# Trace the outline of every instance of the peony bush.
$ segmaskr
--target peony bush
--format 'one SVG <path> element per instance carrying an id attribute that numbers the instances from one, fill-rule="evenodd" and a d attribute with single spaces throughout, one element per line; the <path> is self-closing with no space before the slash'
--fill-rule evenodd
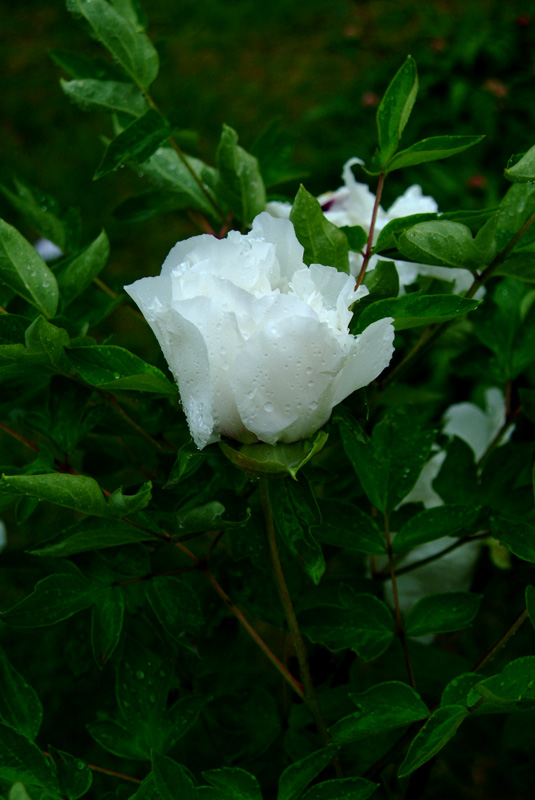
<path id="1" fill-rule="evenodd" d="M 141 194 L 121 198 L 110 237 L 19 177 L 2 189 L 14 216 L 0 222 L 0 516 L 0 800 L 195 800 L 325 800 L 379 798 L 472 798 L 532 796 L 533 780 L 529 764 L 534 712 L 535 514 L 533 495 L 535 399 L 535 148 L 513 155 L 505 168 L 504 194 L 492 208 L 442 210 L 414 184 L 384 211 L 384 189 L 392 172 L 454 157 L 477 145 L 482 136 L 446 132 L 409 144 L 405 130 L 419 91 L 416 64 L 409 56 L 388 85 L 377 109 L 377 149 L 371 157 L 350 159 L 343 169 L 344 187 L 318 197 L 293 182 L 287 150 L 270 128 L 251 153 L 226 124 L 214 157 L 194 149 L 193 136 L 157 107 L 151 88 L 158 75 L 160 55 L 145 31 L 146 20 L 137 3 L 129 0 L 69 0 L 68 8 L 108 53 L 107 61 L 61 51 L 62 91 L 84 108 L 110 114 L 104 150 L 94 178 L 107 178 L 127 164 L 148 187 Z M 136 265 L 137 248 L 146 220 L 164 213 L 167 257 Z M 133 223 L 124 264 L 114 258 L 118 221 Z M 184 217 L 195 234 L 176 242 L 174 222 Z"/>

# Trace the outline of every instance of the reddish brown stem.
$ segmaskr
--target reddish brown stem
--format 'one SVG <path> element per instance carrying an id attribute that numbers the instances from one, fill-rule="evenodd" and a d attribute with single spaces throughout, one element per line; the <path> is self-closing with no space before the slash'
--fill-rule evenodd
<path id="1" fill-rule="evenodd" d="M 396 621 L 398 630 L 398 634 L 402 647 L 406 664 L 410 684 L 412 688 L 415 688 L 415 683 L 413 671 L 407 646 L 405 634 L 401 617 L 394 560 L 392 551 L 390 530 L 389 525 L 389 516 L 385 511 L 384 518 L 385 536 L 389 566 L 394 601 Z"/>
<path id="2" fill-rule="evenodd" d="M 377 215 L 384 185 L 386 175 L 382 172 L 379 176 L 377 189 L 371 221 L 366 249 L 363 261 L 357 280 L 355 288 L 356 290 L 361 285 L 364 279 L 368 263 L 370 259 L 373 246 L 373 238 Z"/>

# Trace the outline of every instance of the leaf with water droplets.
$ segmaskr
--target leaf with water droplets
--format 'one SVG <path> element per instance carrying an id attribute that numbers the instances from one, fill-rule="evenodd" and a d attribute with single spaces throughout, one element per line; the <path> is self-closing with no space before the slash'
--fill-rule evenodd
<path id="1" fill-rule="evenodd" d="M 256 157 L 252 155 L 238 145 L 238 134 L 230 127 L 224 124 L 217 152 L 217 175 L 215 183 L 216 192 L 244 224 L 250 225 L 255 217 L 264 210 L 266 201 L 265 188 Z"/>
<path id="2" fill-rule="evenodd" d="M 471 689 L 467 699 L 468 705 L 474 705 L 483 699 L 482 709 L 489 705 L 496 706 L 498 710 L 509 711 L 519 704 L 524 704 L 526 708 L 533 708 L 535 703 L 535 656 L 524 656 L 508 663 L 499 674 L 482 680 Z"/>
<path id="3" fill-rule="evenodd" d="M 87 793 L 92 783 L 92 774 L 86 763 L 74 756 L 49 745 L 49 751 L 55 767 L 62 794 L 69 800 L 77 800 Z"/>
<path id="4" fill-rule="evenodd" d="M 32 593 L 8 610 L 0 615 L 0 619 L 5 623 L 14 627 L 31 628 L 51 625 L 69 618 L 78 612 L 90 607 L 97 601 L 106 588 L 100 584 L 91 582 L 75 569 L 76 574 L 70 573 L 62 573 L 49 575 L 37 583 Z"/>
<path id="5" fill-rule="evenodd" d="M 365 661 L 374 660 L 387 650 L 394 638 L 394 622 L 391 611 L 385 603 L 371 594 L 354 592 L 350 587 L 341 587 L 338 605 L 324 606 L 304 611 L 299 616 L 301 630 L 311 641 L 322 644 L 333 652 L 338 652 L 345 649 L 351 649 Z"/>
<path id="6" fill-rule="evenodd" d="M 349 777 L 351 778 L 334 779 L 322 782 L 313 786 L 302 795 L 302 800 L 367 800 L 376 790 L 380 785 L 361 777 Z"/>
<path id="7" fill-rule="evenodd" d="M 322 770 L 328 766 L 336 755 L 338 750 L 335 746 L 329 745 L 329 746 L 313 752 L 288 766 L 282 773 L 279 779 L 277 800 L 296 800 L 301 796 L 303 791 L 308 785 Z"/>
<path id="8" fill-rule="evenodd" d="M 158 54 L 148 37 L 138 25 L 133 23 L 132 15 L 124 16 L 106 0 L 68 0 L 67 5 L 69 10 L 76 16 L 82 16 L 89 24 L 95 37 L 103 44 L 131 77 L 143 88 L 147 90 L 158 74 L 159 64 Z"/>
<path id="9" fill-rule="evenodd" d="M 469 592 L 449 592 L 430 595 L 421 599 L 413 606 L 406 620 L 405 631 L 408 636 L 419 636 L 457 631 L 470 625 L 478 612 L 482 597 L 483 596 Z"/>
<path id="10" fill-rule="evenodd" d="M 349 273 L 349 247 L 347 235 L 326 218 L 317 199 L 301 186 L 295 198 L 290 215 L 298 240 L 304 248 L 303 260 L 308 265 L 314 263 L 334 267 L 342 272 Z"/>
<path id="11" fill-rule="evenodd" d="M 112 345 L 96 345 L 88 347 L 73 347 L 69 349 L 67 355 L 72 366 L 80 376 L 89 384 L 98 388 L 113 391 L 142 391 L 176 397 L 177 389 L 159 369 L 148 363 L 124 348 Z"/>
<path id="12" fill-rule="evenodd" d="M 261 789 L 255 776 L 241 768 L 222 767 L 222 768 L 203 771 L 203 776 L 212 786 L 200 787 L 199 795 L 207 800 L 262 800 Z"/>
<path id="13" fill-rule="evenodd" d="M 362 739 L 413 723 L 429 716 L 429 710 L 418 694 L 409 685 L 396 681 L 389 681 L 377 685 L 360 694 L 351 693 L 350 697 L 357 707 L 357 711 L 341 719 L 329 729 L 333 742 L 341 744 Z"/>
<path id="14" fill-rule="evenodd" d="M 459 705 L 442 706 L 435 710 L 426 723 L 413 740 L 406 756 L 398 772 L 398 777 L 402 778 L 409 775 L 425 763 L 440 751 L 455 734 L 460 725 L 468 715 L 466 707 Z"/>
<path id="15" fill-rule="evenodd" d="M 302 473 L 298 481 L 291 481 L 287 479 L 272 480 L 268 483 L 269 501 L 276 527 L 283 541 L 298 560 L 306 573 L 315 583 L 319 583 L 325 569 L 325 563 L 321 547 L 310 529 L 321 524 L 321 515 L 317 503 L 306 478 Z"/>
<path id="16" fill-rule="evenodd" d="M 0 219 L 0 282 L 35 307 L 48 318 L 55 316 L 59 300 L 59 293 L 56 278 L 44 261 L 34 248 L 15 228 L 4 221 Z"/>
<path id="17" fill-rule="evenodd" d="M 418 80 L 416 64 L 413 58 L 409 55 L 404 63 L 393 78 L 384 95 L 377 111 L 377 123 L 381 165 L 385 167 L 397 149 L 400 138 L 411 113 L 418 91 Z"/>
<path id="18" fill-rule="evenodd" d="M 187 770 L 172 759 L 157 752 L 152 752 L 152 765 L 154 776 L 154 782 L 159 800 L 196 800 L 198 795 L 194 784 Z"/>
<path id="19" fill-rule="evenodd" d="M 403 330 L 445 322 L 473 311 L 478 307 L 480 301 L 468 299 L 454 295 L 441 294 L 437 295 L 420 295 L 408 294 L 400 297 L 383 299 L 369 304 L 359 316 L 355 334 L 362 333 L 370 324 L 386 317 L 392 317 L 395 330 Z"/>
<path id="20" fill-rule="evenodd" d="M 473 524 L 479 515 L 480 509 L 476 506 L 450 505 L 445 505 L 434 508 L 427 509 L 410 518 L 396 535 L 392 545 L 393 552 L 399 553 L 406 552 L 421 544 L 447 536 L 461 535 Z"/>
<path id="21" fill-rule="evenodd" d="M 29 739 L 21 733 L 6 725 L 0 723 L 0 780 L 9 782 L 16 781 L 21 781 L 29 787 L 36 787 L 49 789 L 56 792 L 60 789 L 57 779 L 53 773 L 50 763 L 38 747 Z"/>

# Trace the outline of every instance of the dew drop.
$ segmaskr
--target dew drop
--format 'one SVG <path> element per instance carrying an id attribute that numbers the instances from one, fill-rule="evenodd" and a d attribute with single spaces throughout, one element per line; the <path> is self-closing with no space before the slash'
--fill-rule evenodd
<path id="1" fill-rule="evenodd" d="M 139 680 L 143 680 L 145 677 L 145 675 L 143 671 L 139 670 L 137 670 L 135 674 L 137 679 Z"/>
<path id="2" fill-rule="evenodd" d="M 269 402 L 268 402 L 264 404 L 264 409 L 267 413 L 271 413 L 273 410 L 273 404 Z"/>

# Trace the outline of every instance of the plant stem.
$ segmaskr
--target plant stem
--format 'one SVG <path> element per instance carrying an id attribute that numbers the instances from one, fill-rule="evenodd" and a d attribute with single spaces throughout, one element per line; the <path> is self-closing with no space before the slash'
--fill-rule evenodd
<path id="1" fill-rule="evenodd" d="M 377 215 L 384 185 L 386 175 L 382 171 L 379 176 L 376 194 L 372 215 L 366 249 L 363 261 L 357 280 L 355 288 L 356 289 L 362 284 L 368 263 L 369 262 L 373 245 L 373 237 Z"/>
<path id="2" fill-rule="evenodd" d="M 398 629 L 398 634 L 402 647 L 405 659 L 410 684 L 413 689 L 415 688 L 415 683 L 413 671 L 407 646 L 405 634 L 401 617 L 394 560 L 392 551 L 391 538 L 389 524 L 389 516 L 385 511 L 384 516 L 384 524 L 386 545 L 393 593 L 396 620 Z"/>
<path id="3" fill-rule="evenodd" d="M 527 609 L 524 610 L 509 628 L 482 658 L 478 662 L 472 669 L 472 672 L 477 672 L 483 669 L 494 657 L 497 653 L 509 640 L 529 617 Z"/>
<path id="4" fill-rule="evenodd" d="M 274 523 L 269 500 L 268 479 L 260 478 L 260 493 L 264 517 L 267 543 L 272 572 L 281 603 L 283 607 L 290 634 L 298 662 L 304 690 L 304 700 L 314 720 L 324 746 L 329 742 L 329 734 L 315 692 L 309 667 L 305 643 L 301 634 L 293 605 L 283 572 L 277 545 Z"/>
<path id="5" fill-rule="evenodd" d="M 101 393 L 105 396 L 112 407 L 123 419 L 130 426 L 141 436 L 147 441 L 151 443 L 159 452 L 167 454 L 171 452 L 175 452 L 175 448 L 171 446 L 167 448 L 162 445 L 146 432 L 122 407 L 117 399 L 112 393 L 105 391 Z"/>
<path id="6" fill-rule="evenodd" d="M 85 764 L 90 770 L 109 775 L 115 777 L 119 778 L 139 784 L 143 781 L 138 778 L 122 773 L 95 765 L 88 763 Z M 42 751 L 47 758 L 51 758 L 50 753 L 46 751 Z"/>
<path id="7" fill-rule="evenodd" d="M 216 591 L 239 621 L 247 632 L 300 698 L 305 699 L 305 693 L 302 686 L 290 673 L 278 658 L 274 654 L 255 630 L 250 624 L 242 613 L 234 604 L 218 582 L 205 562 L 178 541 L 173 543 L 186 555 L 195 562 L 198 568 L 202 570 Z"/>
<path id="8" fill-rule="evenodd" d="M 39 452 L 39 447 L 35 445 L 20 434 L 15 431 L 3 423 L 0 422 L 0 428 L 13 437 L 22 442 L 22 443 L 36 452 Z"/>
<path id="9" fill-rule="evenodd" d="M 440 551 L 396 570 L 396 577 L 410 572 L 434 561 L 453 551 L 463 545 L 469 542 L 484 539 L 490 536 L 490 532 L 486 531 L 477 534 L 460 538 L 457 541 Z M 374 579 L 381 580 L 387 580 L 392 576 L 384 571 L 376 571 L 373 575 Z"/>

